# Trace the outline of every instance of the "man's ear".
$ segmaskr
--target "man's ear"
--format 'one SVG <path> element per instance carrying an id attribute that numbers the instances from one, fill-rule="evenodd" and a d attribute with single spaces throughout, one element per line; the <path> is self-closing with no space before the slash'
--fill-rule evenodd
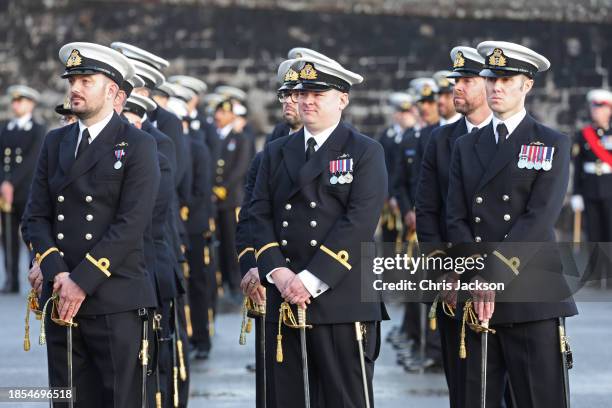
<path id="1" fill-rule="evenodd" d="M 525 77 L 524 81 L 523 82 L 523 88 L 525 93 L 526 93 L 530 92 L 533 87 L 534 83 L 534 80 L 531 78 Z"/>
<path id="2" fill-rule="evenodd" d="M 349 99 L 349 94 L 347 93 L 341 93 L 340 96 L 340 109 L 341 111 L 345 109 L 349 104 L 350 100 Z"/>

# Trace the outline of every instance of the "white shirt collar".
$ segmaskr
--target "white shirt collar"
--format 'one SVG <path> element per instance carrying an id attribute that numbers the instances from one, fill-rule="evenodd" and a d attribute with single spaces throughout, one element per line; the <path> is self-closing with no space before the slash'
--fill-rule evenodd
<path id="1" fill-rule="evenodd" d="M 462 118 L 463 115 L 457 112 L 454 115 L 448 119 L 443 118 L 441 117 L 439 123 L 440 121 L 440 126 L 445 126 L 443 125 L 451 124 L 457 121 Z"/>
<path id="2" fill-rule="evenodd" d="M 233 127 L 233 123 L 231 123 L 222 128 L 218 129 L 218 133 L 221 138 L 221 139 L 225 139 L 230 133 L 231 132 Z"/>
<path id="3" fill-rule="evenodd" d="M 337 123 L 330 127 L 322 131 L 316 135 L 312 135 L 304 125 L 304 150 L 305 152 L 308 146 L 307 142 L 310 138 L 314 138 L 316 142 L 315 151 L 317 151 L 325 142 L 336 128 L 340 122 Z"/>
<path id="4" fill-rule="evenodd" d="M 19 129 L 23 129 L 26 124 L 32 119 L 32 115 L 33 114 L 29 113 L 25 115 L 14 119 L 14 123 L 16 124 Z"/>
<path id="5" fill-rule="evenodd" d="M 148 117 L 146 113 L 145 112 L 141 120 L 141 123 L 145 123 L 143 122 L 147 121 Z"/>
<path id="6" fill-rule="evenodd" d="M 95 139 L 102 131 L 111 120 L 115 112 L 116 111 L 112 110 L 109 115 L 100 121 L 88 127 L 80 120 L 78 121 L 79 127 L 79 133 L 78 142 L 80 142 L 82 134 L 85 129 L 88 129 L 90 138 L 90 143 L 92 143 Z"/>
<path id="7" fill-rule="evenodd" d="M 473 124 L 466 118 L 468 117 L 465 118 L 467 129 L 467 133 L 471 133 L 472 129 L 476 127 L 480 129 L 488 125 L 492 119 L 493 118 L 493 114 L 491 113 L 484 121 L 479 124 Z"/>
<path id="8" fill-rule="evenodd" d="M 496 143 L 498 138 L 497 130 L 497 126 L 501 123 L 505 124 L 508 130 L 508 134 L 506 139 L 510 137 L 510 136 L 526 116 L 526 111 L 523 107 L 523 109 L 514 115 L 507 119 L 502 121 L 502 120 L 493 115 L 492 121 L 493 123 L 493 130 L 495 135 Z"/>
<path id="9" fill-rule="evenodd" d="M 196 119 L 198 115 L 198 111 L 195 109 L 193 110 L 189 113 L 189 117 L 193 119 Z"/>

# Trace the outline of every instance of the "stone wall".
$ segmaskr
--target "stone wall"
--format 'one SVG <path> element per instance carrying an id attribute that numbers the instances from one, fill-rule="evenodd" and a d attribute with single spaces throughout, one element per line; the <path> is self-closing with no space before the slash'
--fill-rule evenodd
<path id="1" fill-rule="evenodd" d="M 552 61 L 553 70 L 536 78 L 536 87 L 529 98 L 529 110 L 547 124 L 569 132 L 586 117 L 585 92 L 592 87 L 608 86 L 612 75 L 608 68 L 612 65 L 612 25 L 596 22 L 607 19 L 607 13 L 592 11 L 611 2 L 607 0 L 571 2 L 571 8 L 551 7 L 546 17 L 539 10 L 555 2 L 548 0 L 516 0 L 508 10 L 501 8 L 487 11 L 484 0 L 457 1 L 371 0 L 356 2 L 328 2 L 324 0 L 283 2 L 268 0 L 199 0 L 159 0 L 114 2 L 61 0 L 11 0 L 0 3 L 0 26 L 10 28 L 0 35 L 0 91 L 13 83 L 28 83 L 43 92 L 43 103 L 38 113 L 53 121 L 54 115 L 50 108 L 62 100 L 65 86 L 59 75 L 63 70 L 56 56 L 60 46 L 68 41 L 93 41 L 105 44 L 115 41 L 125 41 L 148 49 L 170 60 L 172 64 L 166 74 L 185 73 L 202 77 L 211 87 L 224 83 L 242 87 L 248 91 L 250 113 L 255 126 L 262 133 L 268 131 L 277 119 L 279 108 L 275 96 L 275 69 L 290 47 L 305 46 L 317 49 L 339 60 L 349 68 L 365 76 L 365 83 L 354 88 L 346 117 L 365 133 L 373 134 L 386 124 L 390 110 L 386 103 L 388 92 L 406 89 L 410 79 L 450 67 L 449 50 L 456 45 L 474 45 L 483 40 L 494 39 L 518 42 L 540 51 Z M 526 18 L 524 10 L 516 5 L 533 3 L 532 18 Z M 573 20 L 591 19 L 588 23 L 571 21 L 564 17 L 568 10 L 575 10 Z M 430 5 L 428 14 L 421 7 L 426 3 Z M 0 107 L 0 115 L 6 116 L 8 110 Z M 5 96 L 0 103 L 4 107 L 8 101 Z M 588 13 L 599 15 L 597 20 Z"/>

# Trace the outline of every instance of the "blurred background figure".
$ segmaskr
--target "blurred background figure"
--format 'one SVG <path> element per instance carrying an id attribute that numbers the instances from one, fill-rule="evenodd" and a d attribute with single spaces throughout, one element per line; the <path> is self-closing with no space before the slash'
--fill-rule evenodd
<path id="1" fill-rule="evenodd" d="M 2 243 L 4 253 L 6 277 L 4 285 L 0 291 L 4 293 L 19 293 L 20 247 L 19 228 L 26 204 L 39 152 L 46 130 L 45 126 L 33 118 L 34 110 L 40 98 L 39 92 L 27 86 L 21 85 L 14 85 L 6 89 L 11 101 L 11 119 L 0 126 L 0 149 L 3 159 L 0 174 L 0 184 Z"/>

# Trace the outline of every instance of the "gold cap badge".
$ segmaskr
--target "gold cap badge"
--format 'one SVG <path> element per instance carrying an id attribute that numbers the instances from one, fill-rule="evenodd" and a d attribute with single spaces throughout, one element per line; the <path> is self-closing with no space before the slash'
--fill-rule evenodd
<path id="1" fill-rule="evenodd" d="M 290 68 L 286 73 L 284 77 L 284 82 L 295 81 L 297 81 L 299 78 L 299 74 L 294 70 Z"/>
<path id="2" fill-rule="evenodd" d="M 490 56 L 488 61 L 490 66 L 495 66 L 504 67 L 507 65 L 507 61 L 505 55 L 504 57 L 503 51 L 499 48 L 495 48 Z"/>
<path id="3" fill-rule="evenodd" d="M 428 86 L 426 83 L 421 90 L 421 95 L 425 97 L 426 97 L 430 96 L 433 92 L 433 91 L 429 84 Z"/>
<path id="4" fill-rule="evenodd" d="M 74 49 L 71 53 L 69 57 L 66 62 L 66 67 L 68 68 L 81 65 L 82 61 L 82 59 L 78 50 Z"/>
<path id="5" fill-rule="evenodd" d="M 302 69 L 299 74 L 299 78 L 301 79 L 312 80 L 317 79 L 318 74 L 316 70 L 311 63 L 307 63 Z"/>
<path id="6" fill-rule="evenodd" d="M 460 50 L 456 55 L 454 60 L 453 67 L 454 68 L 460 68 L 464 67 L 465 63 L 465 60 L 462 52 Z"/>

